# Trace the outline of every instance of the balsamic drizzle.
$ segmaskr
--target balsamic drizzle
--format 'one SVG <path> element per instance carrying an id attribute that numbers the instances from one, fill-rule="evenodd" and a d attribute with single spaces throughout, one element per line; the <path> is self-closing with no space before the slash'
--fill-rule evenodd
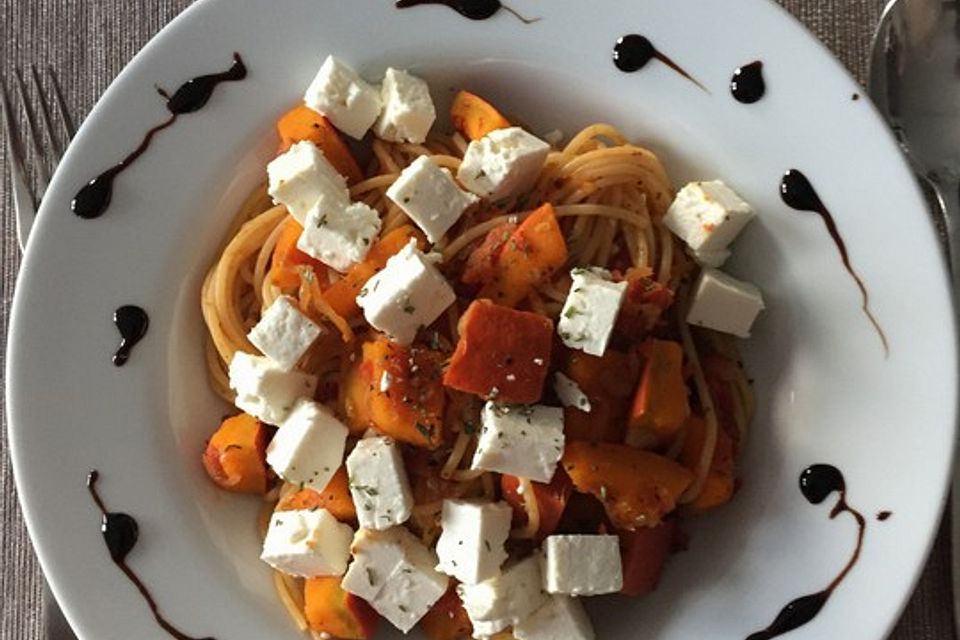
<path id="1" fill-rule="evenodd" d="M 121 336 L 120 344 L 112 359 L 113 363 L 117 366 L 122 366 L 127 362 L 133 348 L 146 335 L 149 325 L 149 317 L 145 310 L 137 306 L 131 305 L 125 305 L 118 308 L 114 313 L 113 320 Z"/>
<path id="2" fill-rule="evenodd" d="M 877 513 L 876 517 L 878 521 L 883 522 L 889 519 L 893 515 L 892 511 L 884 510 Z"/>
<path id="3" fill-rule="evenodd" d="M 202 108 L 208 101 L 217 85 L 223 82 L 240 80 L 246 77 L 247 70 L 239 54 L 233 53 L 233 65 L 225 72 L 196 77 L 183 84 L 170 96 L 162 90 L 157 90 L 166 100 L 166 107 L 171 115 L 166 120 L 149 130 L 136 148 L 119 162 L 91 180 L 78 191 L 73 200 L 71 206 L 74 213 L 81 218 L 90 219 L 100 217 L 109 206 L 112 196 L 114 179 L 136 161 L 148 148 L 155 135 L 173 125 L 180 115 L 194 112 Z"/>
<path id="4" fill-rule="evenodd" d="M 638 71 L 653 59 L 658 60 L 706 92 L 710 93 L 708 89 L 670 58 L 658 50 L 647 37 L 637 34 L 628 34 L 618 39 L 613 50 L 613 62 L 619 70 L 628 73 Z"/>
<path id="5" fill-rule="evenodd" d="M 809 623 L 820 611 L 859 559 L 866 527 L 866 520 L 860 512 L 849 505 L 847 501 L 845 480 L 840 470 L 829 464 L 816 464 L 807 468 L 801 473 L 799 481 L 801 491 L 806 499 L 812 504 L 821 504 L 831 493 L 837 493 L 839 496 L 836 504 L 830 512 L 830 520 L 842 513 L 850 513 L 856 521 L 858 528 L 856 547 L 850 559 L 838 575 L 832 580 L 828 586 L 820 591 L 797 598 L 786 605 L 767 628 L 749 635 L 746 640 L 769 640 Z"/>
<path id="6" fill-rule="evenodd" d="M 818 214 L 822 219 L 841 257 L 843 264 L 847 271 L 854 280 L 861 294 L 862 303 L 861 308 L 874 328 L 881 341 L 885 356 L 889 357 L 889 344 L 885 333 L 880 324 L 870 309 L 868 291 L 864 283 L 851 264 L 846 246 L 833 217 L 821 200 L 815 189 L 807 178 L 800 170 L 791 169 L 783 176 L 780 186 L 781 198 L 786 205 L 798 211 L 808 211 Z"/>
<path id="7" fill-rule="evenodd" d="M 765 94 L 766 86 L 762 71 L 763 65 L 762 61 L 757 60 L 735 70 L 730 83 L 731 93 L 736 100 L 744 104 L 751 104 L 760 100 Z"/>
<path id="8" fill-rule="evenodd" d="M 148 605 L 158 625 L 172 637 L 178 640 L 216 640 L 211 637 L 196 637 L 187 635 L 175 627 L 160 613 L 159 608 L 151 593 L 139 577 L 129 566 L 126 561 L 127 556 L 137 543 L 139 535 L 138 522 L 127 513 L 108 511 L 96 487 L 99 477 L 98 470 L 91 470 L 88 475 L 86 485 L 91 496 L 102 515 L 101 524 L 101 532 L 113 562 L 135 586 Z"/>
<path id="9" fill-rule="evenodd" d="M 433 4 L 447 6 L 470 20 L 485 20 L 492 17 L 501 9 L 505 10 L 525 24 L 531 24 L 537 22 L 541 18 L 527 18 L 523 16 L 514 9 L 497 0 L 397 0 L 395 6 L 399 9 L 409 8 L 415 6 Z"/>

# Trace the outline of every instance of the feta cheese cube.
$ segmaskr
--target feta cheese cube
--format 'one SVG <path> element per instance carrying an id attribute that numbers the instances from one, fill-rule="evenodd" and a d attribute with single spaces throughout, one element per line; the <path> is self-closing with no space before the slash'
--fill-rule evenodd
<path id="1" fill-rule="evenodd" d="M 460 189 L 447 169 L 440 167 L 427 156 L 421 156 L 403 170 L 398 178 L 387 191 L 386 195 L 398 205 L 426 234 L 430 242 L 437 242 L 473 203 L 478 201 L 477 197 Z"/>
<path id="2" fill-rule="evenodd" d="M 388 67 L 381 88 L 382 113 L 374 126 L 374 133 L 381 139 L 396 142 L 407 142 L 419 144 L 424 142 L 436 117 L 436 111 L 426 82 L 404 71 Z"/>
<path id="3" fill-rule="evenodd" d="M 267 167 L 269 181 L 268 192 L 276 204 L 283 204 L 291 215 L 303 226 L 307 212 L 322 200 L 329 206 L 346 206 L 349 202 L 349 195 L 345 178 L 341 176 L 314 143 L 307 141 L 302 141 L 293 145 L 288 151 L 271 161 Z"/>
<path id="4" fill-rule="evenodd" d="M 495 200 L 527 191 L 533 186 L 543 167 L 550 149 L 550 145 L 518 127 L 512 127 L 492 131 L 481 139 L 472 141 L 468 146 L 456 177 L 467 189 L 481 196 Z"/>
<path id="5" fill-rule="evenodd" d="M 324 115 L 337 129 L 356 139 L 361 139 L 378 118 L 382 106 L 379 88 L 369 84 L 352 69 L 333 55 L 327 57 L 305 94 L 304 99 L 306 106 Z"/>
<path id="6" fill-rule="evenodd" d="M 325 488 L 340 466 L 343 457 L 348 430 L 325 406 L 311 400 L 300 399 L 269 444 L 266 451 L 266 461 L 278 475 L 289 482 L 321 491 Z"/>
<path id="7" fill-rule="evenodd" d="M 339 522 L 326 509 L 273 512 L 260 558 L 274 568 L 289 575 L 301 577 L 332 576 L 342 575 L 347 568 L 353 531 L 350 526 Z"/>
<path id="8" fill-rule="evenodd" d="M 591 355 L 602 356 L 605 351 L 619 312 L 628 284 L 627 282 L 614 283 L 609 280 L 610 274 L 604 270 L 596 268 L 590 269 L 576 268 L 571 271 L 572 284 L 558 323 L 558 332 L 564 344 L 569 347 L 579 349 Z"/>
<path id="9" fill-rule="evenodd" d="M 351 203 L 343 207 L 328 207 L 326 201 L 321 201 L 318 205 L 309 210 L 303 224 L 304 230 L 297 242 L 297 248 L 334 269 L 340 272 L 345 272 L 353 265 L 364 259 L 380 230 L 381 222 L 378 212 L 362 202 Z"/>
<path id="10" fill-rule="evenodd" d="M 358 521 L 361 527 L 376 530 L 383 530 L 405 522 L 410 516 L 413 505 L 413 499 L 407 475 L 398 446 L 390 437 L 372 437 L 360 440 L 346 460 L 351 495 L 357 508 Z"/>
<path id="11" fill-rule="evenodd" d="M 557 463 L 563 454 L 565 440 L 563 431 L 564 417 L 562 408 L 539 405 L 498 405 L 489 400 L 481 411 L 482 428 L 470 468 L 509 474 L 548 484 L 554 475 Z"/>
<path id="12" fill-rule="evenodd" d="M 551 535 L 544 540 L 543 571 L 544 588 L 551 594 L 564 594 L 578 596 L 598 595 L 619 592 L 622 587 L 622 567 L 618 535 Z"/>
<path id="13" fill-rule="evenodd" d="M 322 329 L 308 317 L 300 311 L 294 300 L 288 296 L 281 296 L 276 299 L 262 316 L 260 320 L 247 335 L 250 342 L 285 371 L 291 371 L 317 338 L 321 335 Z"/>
<path id="14" fill-rule="evenodd" d="M 694 286 L 693 297 L 686 319 L 688 323 L 745 338 L 749 337 L 752 324 L 761 310 L 765 308 L 761 292 L 755 285 L 738 280 L 718 270 L 704 268 Z"/>
<path id="15" fill-rule="evenodd" d="M 404 633 L 408 632 L 446 591 L 450 579 L 433 569 L 436 562 L 436 555 L 403 527 L 396 527 L 383 531 L 370 531 L 362 528 L 355 537 L 351 548 L 354 558 L 341 583 L 343 589 L 366 600 L 376 611 Z"/>
<path id="16" fill-rule="evenodd" d="M 542 581 L 540 563 L 536 554 L 507 567 L 500 575 L 474 585 L 461 584 L 456 587 L 474 630 L 474 638 L 481 638 L 494 635 L 513 625 L 520 623 L 547 602 L 547 596 L 542 589 Z"/>
<path id="17" fill-rule="evenodd" d="M 268 358 L 243 352 L 237 352 L 230 363 L 229 372 L 229 386 L 236 392 L 235 405 L 242 410 L 269 424 L 278 425 L 286 418 L 299 398 L 308 398 L 313 396 L 317 383 L 316 376 L 297 371 L 285 371 L 278 365 Z"/>
<path id="18" fill-rule="evenodd" d="M 494 577 L 500 573 L 500 566 L 508 557 L 503 545 L 509 535 L 512 516 L 512 508 L 505 502 L 490 503 L 456 500 L 443 500 L 441 523 L 442 532 L 437 542 L 436 550 L 439 560 L 437 570 L 454 577 L 462 583 L 473 584 Z"/>
<path id="19" fill-rule="evenodd" d="M 586 413 L 590 413 L 592 409 L 589 398 L 582 390 L 576 382 L 559 371 L 554 375 L 554 389 L 558 398 L 565 407 L 570 407 L 578 409 Z"/>
<path id="20" fill-rule="evenodd" d="M 578 599 L 561 595 L 549 596 L 547 603 L 525 619 L 513 626 L 513 635 L 518 640 L 594 640 L 595 634 L 590 620 L 582 604 Z"/>
<path id="21" fill-rule="evenodd" d="M 688 250 L 696 262 L 702 266 L 716 268 L 720 266 L 732 255 L 730 250 L 725 249 L 717 251 L 696 251 Z"/>
<path id="22" fill-rule="evenodd" d="M 724 255 L 725 250 L 754 215 L 752 208 L 720 180 L 705 182 L 692 182 L 682 188 L 669 208 L 663 219 L 663 224 L 687 244 L 697 257 L 710 266 L 720 266 L 729 254 Z"/>
<path id="23" fill-rule="evenodd" d="M 368 281 L 356 299 L 358 305 L 363 309 L 366 320 L 375 328 L 389 336 L 392 341 L 408 346 L 414 339 L 418 330 L 431 324 L 456 298 L 454 291 L 436 267 L 416 246 L 416 241 L 412 241 L 388 260 L 385 267 Z"/>

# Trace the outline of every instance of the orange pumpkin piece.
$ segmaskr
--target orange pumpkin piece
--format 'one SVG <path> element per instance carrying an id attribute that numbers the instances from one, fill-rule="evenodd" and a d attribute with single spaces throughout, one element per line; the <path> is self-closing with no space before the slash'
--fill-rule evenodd
<path id="1" fill-rule="evenodd" d="M 559 468 L 549 484 L 545 484 L 531 481 L 539 515 L 539 526 L 534 538 L 539 541 L 556 532 L 568 501 L 573 491 L 573 486 L 570 478 Z M 503 500 L 510 504 L 514 512 L 513 521 L 516 526 L 525 526 L 528 516 L 525 504 L 526 496 L 519 493 L 520 478 L 504 473 L 501 477 L 501 492 Z"/>
<path id="2" fill-rule="evenodd" d="M 500 254 L 519 225 L 508 222 L 497 226 L 488 233 L 483 240 L 468 256 L 461 279 L 465 284 L 481 284 L 493 281 L 497 274 L 497 264 Z"/>
<path id="3" fill-rule="evenodd" d="M 345 413 L 354 432 L 359 433 L 370 427 L 401 442 L 435 450 L 443 441 L 443 420 L 446 398 L 441 379 L 443 354 L 426 348 L 401 346 L 382 336 L 363 344 L 361 358 L 348 374 Z"/>
<path id="4" fill-rule="evenodd" d="M 325 289 L 324 297 L 327 302 L 341 317 L 348 319 L 358 316 L 360 312 L 356 299 L 366 282 L 379 271 L 383 269 L 388 259 L 397 253 L 413 239 L 417 240 L 418 245 L 422 250 L 426 245 L 426 240 L 420 231 L 409 225 L 404 225 L 388 233 L 372 246 L 365 260 L 352 267 L 342 278 Z"/>
<path id="5" fill-rule="evenodd" d="M 639 352 L 643 361 L 643 370 L 630 414 L 626 442 L 635 445 L 648 442 L 651 436 L 655 442 L 663 443 L 675 436 L 690 415 L 688 392 L 683 373 L 683 348 L 678 342 L 653 339 L 649 339 L 641 345 Z"/>
<path id="6" fill-rule="evenodd" d="M 726 504 L 731 500 L 735 490 L 735 449 L 733 441 L 723 428 L 718 428 L 717 440 L 710 468 L 699 496 L 687 506 L 696 511 L 702 511 Z M 687 430 L 682 451 L 679 460 L 688 468 L 695 471 L 699 464 L 706 436 L 706 423 L 702 417 L 694 415 L 687 421 Z"/>
<path id="7" fill-rule="evenodd" d="M 661 455 L 620 444 L 573 441 L 567 443 L 562 460 L 563 468 L 570 477 L 577 491 L 592 494 L 602 502 L 611 521 L 617 529 L 634 530 L 640 527 L 649 527 L 658 525 L 664 516 L 674 510 L 678 498 L 693 481 L 694 474 L 685 467 Z"/>
<path id="8" fill-rule="evenodd" d="M 265 452 L 270 436 L 267 427 L 255 417 L 242 413 L 225 419 L 210 439 L 202 457 L 203 464 L 209 476 L 218 486 L 231 492 L 257 494 L 265 494 L 268 488 L 268 472 L 265 460 Z"/>
<path id="9" fill-rule="evenodd" d="M 531 404 L 539 401 L 550 362 L 553 331 L 553 324 L 550 319 L 535 313 L 514 310 L 493 303 L 488 300 L 474 300 L 463 315 L 458 326 L 460 335 L 455 351 L 445 372 L 443 383 L 450 388 L 506 403 Z"/>
<path id="10" fill-rule="evenodd" d="M 341 576 L 323 576 L 306 579 L 304 586 L 304 597 L 305 601 L 304 612 L 310 629 L 343 640 L 368 640 L 375 635 L 379 617 L 369 604 L 361 598 L 345 591 L 340 586 Z"/>
<path id="11" fill-rule="evenodd" d="M 563 372 L 573 380 L 589 398 L 591 406 L 589 414 L 571 406 L 564 409 L 564 431 L 567 439 L 597 442 L 622 442 L 631 399 L 636 386 L 639 373 L 636 359 L 624 353 L 609 348 L 601 358 L 578 351 L 572 351 Z"/>
<path id="12" fill-rule="evenodd" d="M 356 521 L 357 517 L 356 510 L 349 488 L 349 482 L 345 466 L 341 465 L 326 486 L 322 491 L 306 488 L 291 494 L 281 499 L 276 507 L 276 511 L 326 509 L 338 520 L 342 522 Z"/>
<path id="13" fill-rule="evenodd" d="M 515 230 L 500 251 L 495 262 L 494 276 L 481 290 L 478 297 L 488 298 L 502 305 L 512 307 L 525 298 L 535 286 L 549 279 L 552 274 L 566 263 L 568 255 L 566 244 L 553 207 L 549 202 L 531 213 Z"/>
<path id="14" fill-rule="evenodd" d="M 642 595 L 653 591 L 657 585 L 665 563 L 675 546 L 678 533 L 675 519 L 669 519 L 655 527 L 641 528 L 634 531 L 624 531 L 618 532 L 620 539 L 623 579 L 622 594 L 633 596 Z"/>
<path id="15" fill-rule="evenodd" d="M 429 640 L 466 640 L 472 637 L 473 629 L 469 618 L 456 591 L 456 585 L 453 584 L 425 615 L 420 621 L 419 625 Z"/>
<path id="16" fill-rule="evenodd" d="M 297 266 L 310 266 L 316 275 L 322 278 L 327 272 L 327 267 L 320 261 L 299 250 L 296 245 L 303 230 L 302 226 L 292 217 L 288 217 L 283 223 L 272 255 L 270 276 L 274 284 L 282 288 L 290 288 L 299 286 L 300 278 Z"/>
<path id="17" fill-rule="evenodd" d="M 363 180 L 363 173 L 339 133 L 323 115 L 302 104 L 287 112 L 277 121 L 277 128 L 281 141 L 280 152 L 286 152 L 294 143 L 306 140 L 314 143 L 339 173 L 347 179 L 348 184 L 354 184 Z"/>
<path id="18" fill-rule="evenodd" d="M 494 130 L 511 127 L 511 123 L 495 108 L 485 100 L 476 95 L 462 89 L 455 96 L 450 109 L 451 122 L 456 130 L 469 140 L 475 140 L 483 137 Z"/>
<path id="19" fill-rule="evenodd" d="M 634 341 L 640 340 L 656 326 L 663 314 L 674 302 L 674 292 L 666 286 L 646 275 L 641 275 L 635 269 L 628 272 L 626 280 L 628 284 L 614 330 L 627 339 Z"/>

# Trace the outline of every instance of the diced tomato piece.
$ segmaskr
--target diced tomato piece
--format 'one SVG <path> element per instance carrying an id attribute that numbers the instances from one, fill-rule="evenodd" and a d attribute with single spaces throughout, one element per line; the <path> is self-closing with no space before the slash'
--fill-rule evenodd
<path id="1" fill-rule="evenodd" d="M 551 320 L 539 314 L 514 310 L 493 303 L 488 300 L 474 300 L 461 318 L 459 325 L 460 338 L 444 377 L 444 384 L 451 388 L 506 403 L 531 404 L 540 400 L 549 365 L 552 346 L 553 324 Z"/>

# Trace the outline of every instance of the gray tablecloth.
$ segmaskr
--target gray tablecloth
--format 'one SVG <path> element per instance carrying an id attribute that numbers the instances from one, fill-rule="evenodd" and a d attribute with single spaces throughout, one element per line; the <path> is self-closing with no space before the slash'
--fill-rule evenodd
<path id="1" fill-rule="evenodd" d="M 80 121 L 114 77 L 147 40 L 191 2 L 188 0 L 0 0 L 0 74 L 9 88 L 14 67 L 27 68 L 30 63 L 49 64 L 55 69 L 75 120 Z M 0 419 L 2 455 L 0 459 L 0 639 L 39 640 L 41 580 L 34 555 L 22 522 L 6 448 L 6 413 Z M 790 10 L 823 40 L 859 79 L 864 80 L 871 36 L 885 0 L 780 0 Z M 953 640 L 948 547 L 942 530 L 921 582 L 892 638 L 896 640 Z M 4 171 L 0 200 L 0 339 L 6 344 L 7 322 L 19 257 L 16 241 L 9 182 Z"/>

